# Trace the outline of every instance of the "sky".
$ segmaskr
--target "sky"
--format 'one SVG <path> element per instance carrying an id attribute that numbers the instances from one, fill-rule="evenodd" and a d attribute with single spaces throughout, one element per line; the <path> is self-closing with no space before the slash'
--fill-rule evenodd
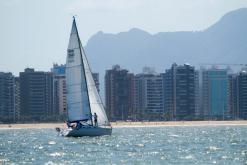
<path id="1" fill-rule="evenodd" d="M 28 66 L 40 71 L 49 71 L 54 63 L 62 64 L 65 63 L 66 53 L 72 21 L 72 16 L 76 15 L 77 24 L 82 44 L 86 45 L 89 38 L 93 35 L 100 31 L 107 33 L 118 33 L 123 31 L 127 31 L 132 28 L 139 28 L 153 34 L 160 32 L 183 31 L 202 31 L 216 22 L 226 13 L 235 9 L 247 7 L 247 0 L 0 0 L 0 72 L 11 72 L 16 76 Z"/>

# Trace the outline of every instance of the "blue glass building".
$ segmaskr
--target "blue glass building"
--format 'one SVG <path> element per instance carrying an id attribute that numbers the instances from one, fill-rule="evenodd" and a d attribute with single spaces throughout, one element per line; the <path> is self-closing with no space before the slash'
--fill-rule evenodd
<path id="1" fill-rule="evenodd" d="M 227 69 L 221 69 L 211 68 L 213 69 L 204 70 L 203 73 L 203 105 L 205 116 L 210 119 L 223 119 L 226 117 L 227 113 L 227 98 L 228 100 L 227 93 L 228 86 L 227 88 L 228 80 Z"/>
<path id="2" fill-rule="evenodd" d="M 56 64 L 53 64 L 53 68 L 51 70 L 52 73 L 58 75 L 65 75 L 65 71 L 66 67 L 65 64 L 60 65 Z"/>

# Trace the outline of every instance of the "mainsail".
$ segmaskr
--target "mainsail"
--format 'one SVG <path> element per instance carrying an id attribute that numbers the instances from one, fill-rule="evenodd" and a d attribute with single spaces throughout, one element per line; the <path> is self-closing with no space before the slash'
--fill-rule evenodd
<path id="1" fill-rule="evenodd" d="M 98 118 L 98 125 L 110 125 L 106 115 L 103 104 L 96 88 L 95 84 L 90 67 L 83 48 L 79 37 L 75 19 L 73 21 L 67 53 L 66 70 L 66 77 L 67 97 L 68 119 L 71 122 L 75 121 L 92 120 L 92 115 L 97 114 Z"/>

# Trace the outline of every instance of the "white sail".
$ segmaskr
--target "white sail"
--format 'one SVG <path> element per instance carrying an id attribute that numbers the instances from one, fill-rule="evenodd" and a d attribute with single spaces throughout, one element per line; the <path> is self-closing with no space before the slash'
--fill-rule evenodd
<path id="1" fill-rule="evenodd" d="M 83 62 L 81 54 L 82 54 L 82 50 L 80 44 L 80 40 L 78 34 L 76 24 L 74 19 L 73 23 L 67 52 L 66 69 L 66 78 L 67 98 L 68 120 L 72 122 L 73 121 L 75 121 L 91 119 L 91 114 L 89 102 L 89 98 L 86 84 L 86 80 L 85 71 L 83 66 Z"/>
<path id="2" fill-rule="evenodd" d="M 105 111 L 102 101 L 96 87 L 95 82 L 92 75 L 91 69 L 90 67 L 86 56 L 84 50 L 83 51 L 82 56 L 83 60 L 86 77 L 88 89 L 90 103 L 91 111 L 92 114 L 96 113 L 98 117 L 98 124 L 101 125 L 109 125 L 109 122 L 107 117 Z"/>
<path id="3" fill-rule="evenodd" d="M 91 115 L 97 114 L 98 118 L 98 125 L 110 125 L 106 115 L 103 104 L 96 87 L 92 74 L 88 61 L 81 43 L 78 33 L 76 25 L 75 20 L 73 22 L 71 34 L 69 44 L 67 57 L 66 70 L 66 76 L 67 98 L 69 121 L 73 121 L 89 119 L 92 120 Z"/>

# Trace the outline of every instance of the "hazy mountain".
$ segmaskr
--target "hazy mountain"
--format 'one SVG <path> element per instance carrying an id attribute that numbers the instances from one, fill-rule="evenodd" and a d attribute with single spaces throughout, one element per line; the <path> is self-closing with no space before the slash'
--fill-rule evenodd
<path id="1" fill-rule="evenodd" d="M 141 72 L 143 66 L 154 66 L 158 72 L 163 72 L 170 67 L 173 62 L 180 64 L 187 62 L 197 66 L 201 63 L 247 63 L 247 8 L 243 8 L 235 11 L 229 12 L 216 23 L 203 31 L 195 32 L 188 31 L 186 32 L 162 32 L 152 35 L 142 30 L 135 28 L 129 31 L 116 34 L 108 34 L 101 32 L 99 32 L 90 38 L 85 48 L 89 59 L 94 71 L 100 72 L 101 79 L 103 78 L 105 70 L 111 68 L 113 64 L 118 64 L 123 68 L 130 70 L 132 72 Z"/>

